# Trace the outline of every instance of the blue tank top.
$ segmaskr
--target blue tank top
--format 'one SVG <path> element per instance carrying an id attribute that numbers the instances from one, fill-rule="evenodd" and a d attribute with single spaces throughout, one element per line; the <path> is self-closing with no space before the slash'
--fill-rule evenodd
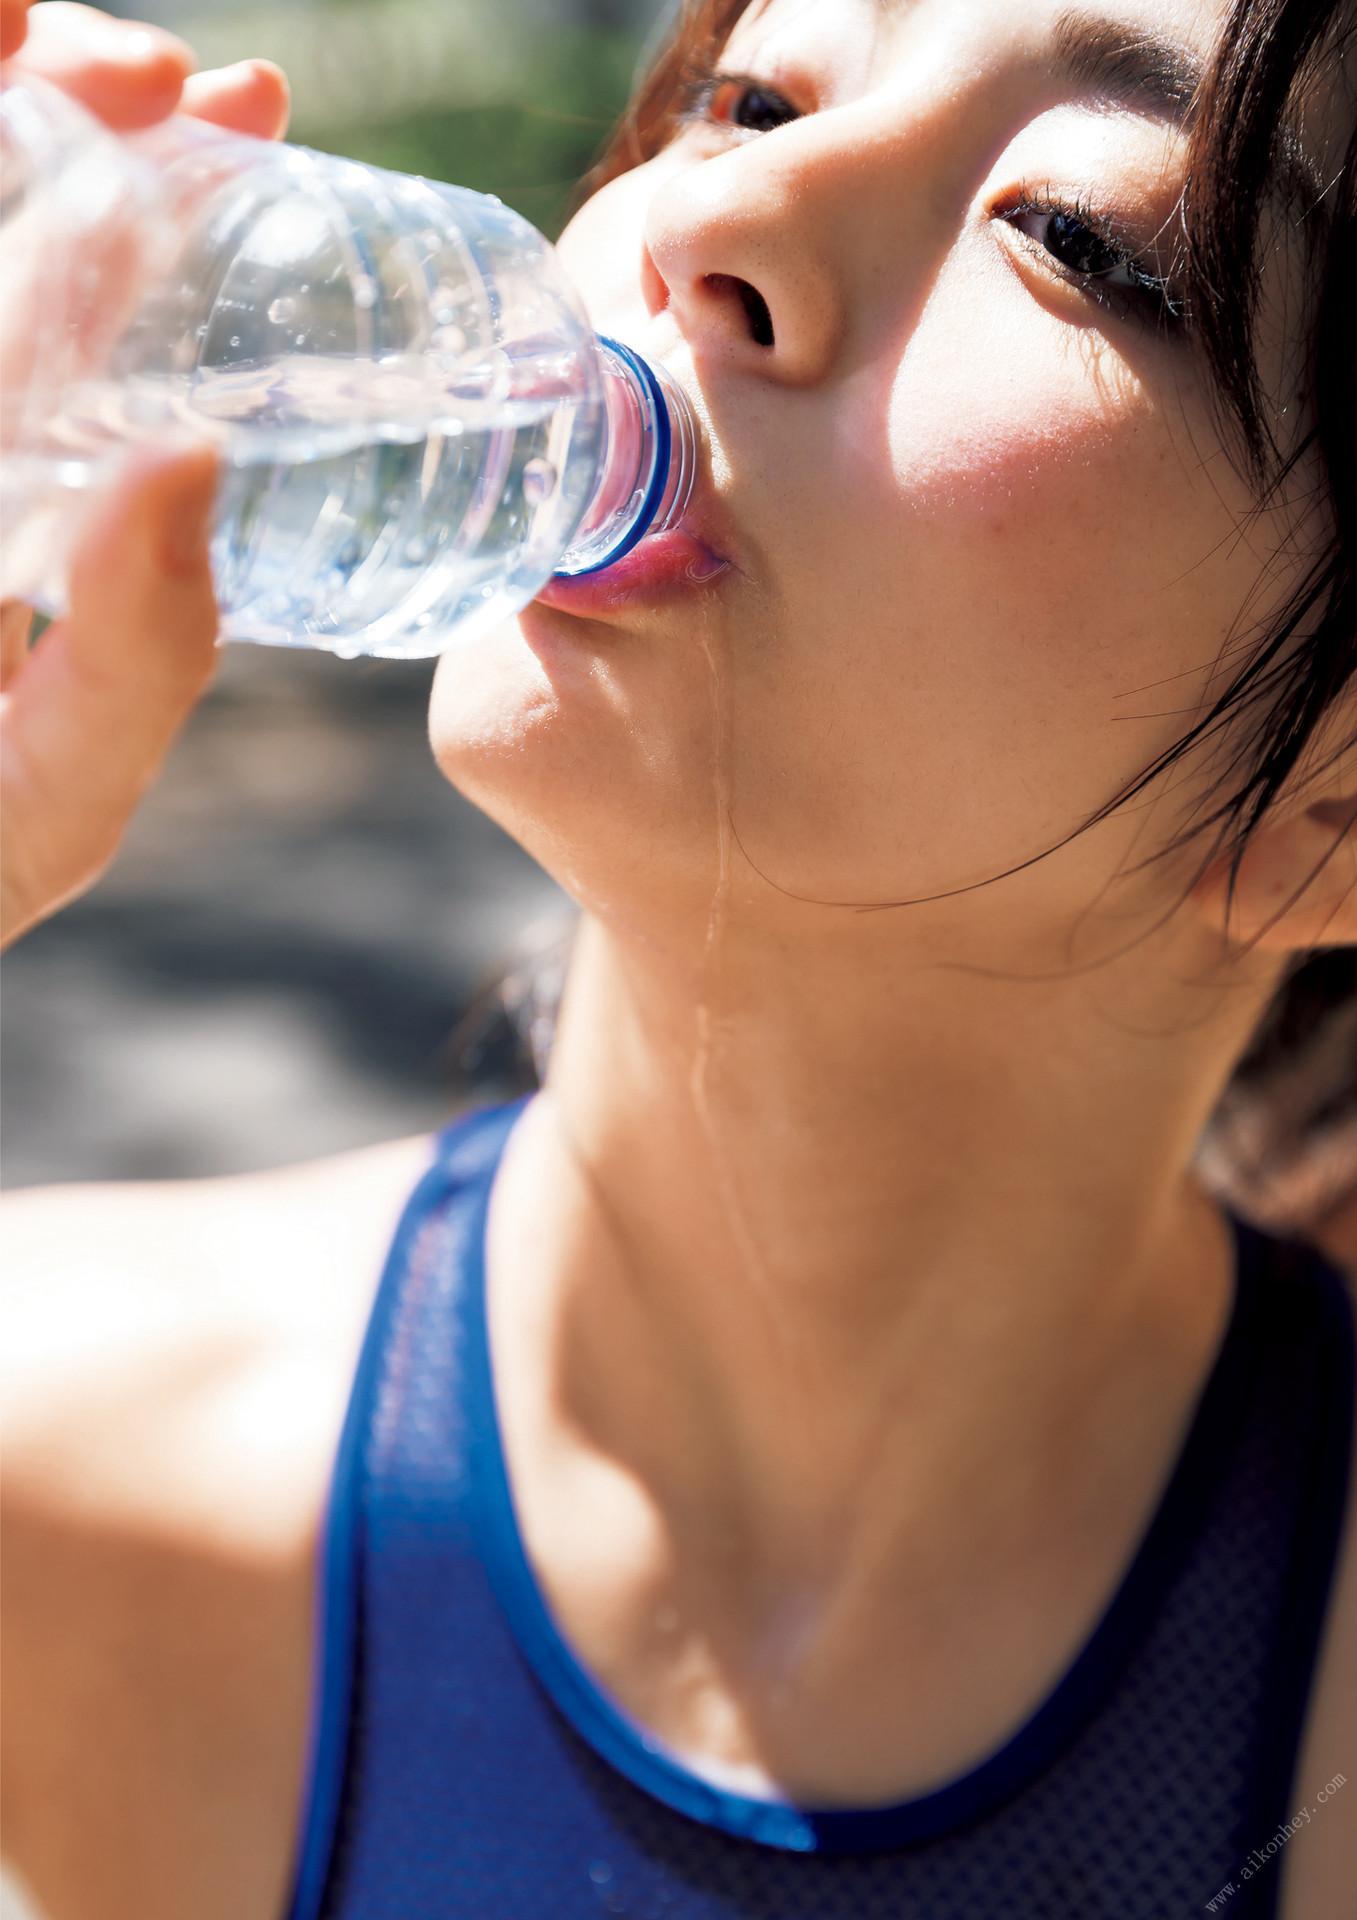
<path id="1" fill-rule="evenodd" d="M 334 1466 L 320 1566 L 310 1749 L 289 1920 L 829 1920 L 1175 1920 L 1203 1912 L 1228 1881 L 1230 1920 L 1276 1915 L 1281 1863 L 1267 1849 L 1290 1814 L 1298 1749 L 1339 1543 L 1350 1459 L 1354 1319 L 1344 1280 L 1313 1251 L 1266 1237 L 1234 1218 L 1237 1264 L 1231 1317 L 1156 1510 L 1097 1626 L 1038 1710 L 978 1766 L 898 1805 L 819 1809 L 722 1790 L 696 1775 L 608 1697 L 555 1628 L 517 1530 L 496 1417 L 483 1294 L 483 1240 L 491 1180 L 525 1098 L 463 1116 L 434 1138 L 435 1161 L 407 1203 L 375 1298 Z"/>

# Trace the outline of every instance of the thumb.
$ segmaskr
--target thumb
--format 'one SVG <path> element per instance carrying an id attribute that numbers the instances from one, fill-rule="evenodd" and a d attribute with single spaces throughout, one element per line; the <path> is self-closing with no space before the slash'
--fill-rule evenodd
<path id="1" fill-rule="evenodd" d="M 171 743 L 213 675 L 217 618 L 206 543 L 218 468 L 211 448 L 199 447 L 174 454 L 141 455 L 128 462 L 111 497 L 99 502 L 79 540 L 71 570 L 69 615 L 48 629 L 17 678 L 3 715 L 4 885 L 5 939 L 45 916 L 92 882 L 111 860 L 137 801 L 158 770 Z"/>

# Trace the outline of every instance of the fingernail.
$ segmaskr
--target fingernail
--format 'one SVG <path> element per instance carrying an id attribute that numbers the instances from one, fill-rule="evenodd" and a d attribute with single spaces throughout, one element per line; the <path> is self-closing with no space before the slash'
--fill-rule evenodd
<path id="1" fill-rule="evenodd" d="M 189 574 L 198 570 L 205 560 L 207 539 L 216 503 L 217 487 L 217 466 L 215 457 L 204 455 L 196 459 L 192 467 L 182 475 L 162 538 L 162 558 L 166 570 L 175 575 Z"/>
<path id="2" fill-rule="evenodd" d="M 191 68 L 194 64 L 190 50 L 178 36 L 166 30 L 154 27 L 105 21 L 100 20 L 97 32 L 91 32 L 92 49 L 100 59 L 121 65 L 142 67 L 171 58 Z"/>
<path id="3" fill-rule="evenodd" d="M 150 28 L 130 27 L 124 30 L 111 29 L 101 43 L 100 50 L 105 56 L 130 64 L 141 64 L 159 56 L 165 49 L 163 38 Z"/>

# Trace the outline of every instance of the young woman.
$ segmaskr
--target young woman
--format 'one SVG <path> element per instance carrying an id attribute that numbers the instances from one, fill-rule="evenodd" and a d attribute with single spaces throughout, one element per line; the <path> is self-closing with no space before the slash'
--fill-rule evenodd
<path id="1" fill-rule="evenodd" d="M 556 588 L 436 674 L 429 732 L 440 767 L 555 874 L 583 909 L 544 1090 L 423 1139 L 249 1179 L 30 1194 L 13 1199 L 6 1846 L 54 1920 L 168 1916 L 919 1916 L 1338 1916 L 1357 1880 L 1357 1559 L 1351 1505 L 1353 1323 L 1344 1277 L 1311 1246 L 1253 1231 L 1202 1184 L 1193 1152 L 1236 1064 L 1304 956 L 1357 941 L 1357 443 L 1350 314 L 1357 266 L 1357 14 L 1349 0 L 1092 0 L 1085 11 L 991 0 L 726 0 L 685 14 L 561 242 L 595 322 L 659 355 L 692 396 L 711 452 L 695 498 L 693 576 Z M 70 620 L 17 666 L 11 916 L 25 924 L 85 881 L 209 670 L 213 621 L 202 546 L 178 543 L 211 469 L 182 462 L 140 472 L 83 549 Z M 24 57 L 132 117 L 177 98 L 183 56 L 159 36 L 92 54 L 58 7 Z M 278 79 L 259 68 L 197 80 L 193 108 L 277 118 Z"/>

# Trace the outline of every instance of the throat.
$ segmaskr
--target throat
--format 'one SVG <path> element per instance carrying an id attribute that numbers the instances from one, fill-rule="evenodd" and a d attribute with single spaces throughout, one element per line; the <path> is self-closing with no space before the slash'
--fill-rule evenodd
<path id="1" fill-rule="evenodd" d="M 930 1790 L 981 1761 L 1030 1717 L 1076 1657 L 1121 1584 L 1170 1480 L 1233 1306 L 1233 1240 L 1218 1213 L 1198 1213 L 1135 1311 L 1107 1317 L 1075 1384 L 1072 1352 L 1026 1352 L 1007 1374 L 967 1360 L 964 1302 L 913 1342 L 870 1424 L 852 1403 L 840 1409 L 853 1443 L 834 1428 L 834 1394 L 768 1409 L 740 1401 L 740 1374 L 707 1373 L 654 1331 L 635 1295 L 623 1291 L 600 1313 L 596 1262 L 569 1260 L 572 1243 L 595 1251 L 577 1194 L 556 1205 L 525 1131 L 511 1141 L 493 1194 L 487 1238 L 487 1318 L 504 1456 L 525 1555 L 566 1649 L 635 1722 L 698 1774 L 736 1790 L 818 1805 L 880 1806 Z M 983 1317 L 970 1331 L 977 1355 L 988 1351 Z"/>

